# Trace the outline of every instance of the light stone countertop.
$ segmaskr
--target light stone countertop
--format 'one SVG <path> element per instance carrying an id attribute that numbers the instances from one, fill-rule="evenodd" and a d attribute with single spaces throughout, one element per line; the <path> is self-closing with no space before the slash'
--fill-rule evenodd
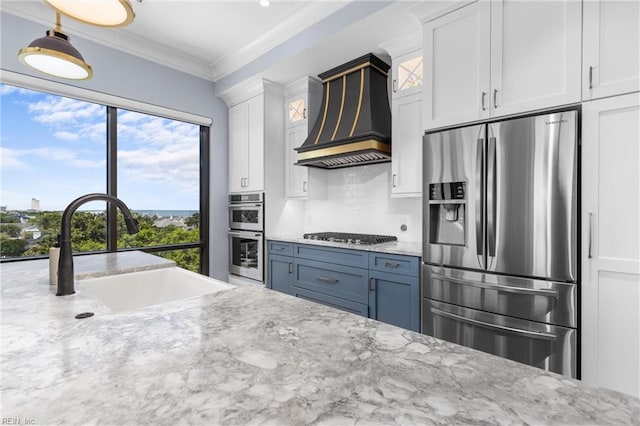
<path id="1" fill-rule="evenodd" d="M 640 400 L 617 392 L 585 386 L 578 381 L 365 318 L 255 286 L 239 286 L 234 289 L 139 310 L 113 314 L 83 291 L 81 282 L 76 284 L 77 295 L 56 297 L 48 284 L 47 260 L 1 264 L 1 415 L 41 424 L 171 424 L 261 424 L 284 425 L 319 424 L 351 425 L 356 424 L 640 424 Z M 82 320 L 73 319 L 74 313 L 96 309 L 96 316 Z"/>
<path id="2" fill-rule="evenodd" d="M 265 237 L 266 240 L 287 242 L 335 247 L 340 248 L 357 250 L 413 256 L 422 257 L 422 244 L 418 242 L 409 242 L 399 241 L 368 245 L 361 245 L 346 243 L 335 242 L 305 239 L 301 237 L 274 235 Z"/>

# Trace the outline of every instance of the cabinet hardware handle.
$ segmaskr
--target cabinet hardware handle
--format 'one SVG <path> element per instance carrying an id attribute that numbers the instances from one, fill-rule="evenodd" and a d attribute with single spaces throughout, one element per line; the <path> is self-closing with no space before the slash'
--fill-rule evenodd
<path id="1" fill-rule="evenodd" d="M 291 263 L 287 264 L 289 265 L 289 270 L 288 270 L 290 274 L 293 273 L 293 264 Z"/>
<path id="2" fill-rule="evenodd" d="M 302 114 L 303 119 L 306 119 L 307 118 L 307 114 L 306 113 L 307 109 L 305 108 L 304 107 Z"/>
<path id="3" fill-rule="evenodd" d="M 484 92 L 481 92 L 481 107 L 484 112 L 486 109 L 485 102 L 486 92 L 482 91 Z"/>
<path id="4" fill-rule="evenodd" d="M 396 178 L 397 176 L 398 175 L 394 174 L 392 176 L 392 187 L 396 187 L 397 186 L 396 182 Z"/>
<path id="5" fill-rule="evenodd" d="M 393 79 L 392 85 L 392 89 L 394 93 L 396 93 L 398 89 L 397 80 L 398 79 Z"/>
<path id="6" fill-rule="evenodd" d="M 593 66 L 589 66 L 589 89 L 593 89 Z"/>
<path id="7" fill-rule="evenodd" d="M 303 181 L 303 192 L 307 192 L 307 182 L 305 181 Z"/>
<path id="8" fill-rule="evenodd" d="M 497 96 L 498 90 L 496 89 L 494 89 L 493 97 L 493 101 L 494 109 L 496 109 L 498 108 L 497 101 Z"/>
<path id="9" fill-rule="evenodd" d="M 274 247 L 271 249 L 280 251 L 284 250 L 284 247 Z"/>
<path id="10" fill-rule="evenodd" d="M 241 187 L 244 187 L 244 178 L 241 178 Z"/>
<path id="11" fill-rule="evenodd" d="M 335 284 L 340 280 L 322 276 L 318 276 L 317 275 L 316 280 L 327 283 L 331 284 Z"/>
<path id="12" fill-rule="evenodd" d="M 375 291 L 375 278 L 371 277 L 369 279 L 369 291 Z"/>
<path id="13" fill-rule="evenodd" d="M 588 258 L 591 259 L 592 257 L 592 219 L 593 213 L 589 211 L 588 215 L 589 217 L 589 221 L 588 225 L 589 229 L 588 238 Z"/>
<path id="14" fill-rule="evenodd" d="M 397 268 L 401 265 L 399 263 L 389 262 L 385 262 L 385 267 L 390 268 Z"/>

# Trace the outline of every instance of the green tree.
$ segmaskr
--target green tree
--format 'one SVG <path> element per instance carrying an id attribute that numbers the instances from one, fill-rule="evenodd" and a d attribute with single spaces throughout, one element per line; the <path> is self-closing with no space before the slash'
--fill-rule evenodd
<path id="1" fill-rule="evenodd" d="M 20 221 L 12 215 L 6 212 L 0 212 L 0 223 L 17 223 Z"/>
<path id="2" fill-rule="evenodd" d="M 6 234 L 10 237 L 16 238 L 20 235 L 21 227 L 18 225 L 14 223 L 1 223 L 0 226 L 0 233 L 2 233 Z"/>
<path id="3" fill-rule="evenodd" d="M 198 228 L 199 226 L 199 212 L 196 212 L 185 220 L 185 224 L 188 226 Z"/>
<path id="4" fill-rule="evenodd" d="M 18 257 L 23 255 L 26 250 L 27 246 L 27 241 L 20 239 L 16 239 L 0 238 L 0 256 L 5 257 Z"/>

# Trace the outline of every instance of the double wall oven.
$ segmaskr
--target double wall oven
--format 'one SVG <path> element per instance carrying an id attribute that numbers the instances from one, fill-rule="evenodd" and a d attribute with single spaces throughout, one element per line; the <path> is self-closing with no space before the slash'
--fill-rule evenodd
<path id="1" fill-rule="evenodd" d="M 229 272 L 233 274 L 263 282 L 264 218 L 264 193 L 251 193 L 249 194 L 229 194 Z"/>
<path id="2" fill-rule="evenodd" d="M 578 262 L 577 258 L 578 208 L 578 110 L 565 110 L 554 113 L 519 118 L 430 133 L 424 136 L 424 148 L 423 333 L 575 378 L 579 378 L 578 349 Z"/>

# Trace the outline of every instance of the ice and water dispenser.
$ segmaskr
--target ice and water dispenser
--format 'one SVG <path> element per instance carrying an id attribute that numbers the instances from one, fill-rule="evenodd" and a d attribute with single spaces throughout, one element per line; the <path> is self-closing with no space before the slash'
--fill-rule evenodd
<path id="1" fill-rule="evenodd" d="M 439 244 L 465 246 L 466 226 L 466 199 L 467 195 L 466 186 L 466 182 L 461 181 L 459 182 L 433 183 L 429 184 L 429 219 L 430 223 L 429 242 L 432 244 Z"/>

